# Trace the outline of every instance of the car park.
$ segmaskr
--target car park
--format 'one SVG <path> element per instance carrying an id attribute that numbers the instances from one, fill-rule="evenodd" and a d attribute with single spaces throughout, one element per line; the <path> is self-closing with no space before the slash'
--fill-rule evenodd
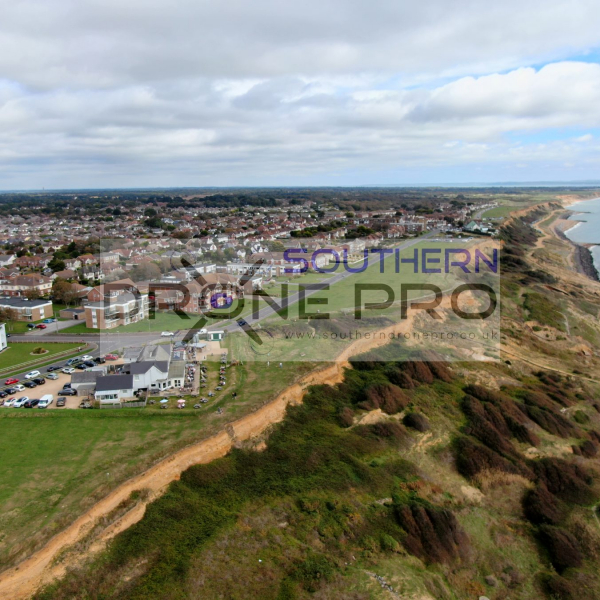
<path id="1" fill-rule="evenodd" d="M 31 389 L 37 387 L 38 384 L 33 381 L 25 381 L 23 384 L 25 387 Z"/>
<path id="2" fill-rule="evenodd" d="M 36 329 L 46 329 L 47 327 L 48 326 L 42 323 L 41 323 L 37 325 L 36 324 Z"/>
<path id="3" fill-rule="evenodd" d="M 40 376 L 41 374 L 39 370 L 35 370 L 30 372 L 25 375 L 25 379 L 33 379 Z"/>
<path id="4" fill-rule="evenodd" d="M 64 396 L 73 396 L 77 395 L 77 391 L 75 389 L 69 388 L 64 388 L 57 393 Z"/>
<path id="5" fill-rule="evenodd" d="M 19 382 L 19 379 L 17 378 L 12 377 L 5 380 L 5 385 L 10 385 L 15 384 Z"/>
<path id="6" fill-rule="evenodd" d="M 69 366 L 62 369 L 62 372 L 66 374 L 71 374 L 76 371 L 75 370 L 74 368 Z"/>
<path id="7" fill-rule="evenodd" d="M 33 408 L 37 406 L 39 402 L 39 399 L 28 399 L 23 405 L 24 408 Z"/>
<path id="8" fill-rule="evenodd" d="M 66 397 L 59 397 L 57 398 L 56 407 L 63 407 L 66 405 L 66 401 L 67 401 Z"/>
<path id="9" fill-rule="evenodd" d="M 59 377 L 57 373 L 51 372 L 46 375 L 46 378 L 52 380 L 57 380 Z"/>

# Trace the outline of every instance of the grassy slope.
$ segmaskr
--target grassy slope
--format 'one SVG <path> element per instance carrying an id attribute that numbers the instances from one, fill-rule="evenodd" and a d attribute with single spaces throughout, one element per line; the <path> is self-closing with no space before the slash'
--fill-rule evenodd
<path id="1" fill-rule="evenodd" d="M 214 463 L 189 469 L 164 497 L 150 505 L 143 520 L 118 537 L 106 553 L 87 567 L 39 596 L 40 600 L 84 597 L 93 591 L 105 598 L 134 599 L 152 597 L 220 598 L 274 600 L 320 598 L 365 600 L 390 596 L 370 574 L 376 573 L 401 597 L 462 599 L 481 596 L 525 599 L 545 597 L 539 576 L 546 561 L 523 518 L 520 498 L 529 484 L 520 477 L 482 478 L 481 493 L 450 467 L 449 441 L 465 423 L 460 407 L 464 381 L 438 382 L 411 390 L 409 408 L 416 408 L 430 420 L 431 433 L 401 432 L 399 439 L 371 428 L 342 429 L 337 420 L 341 406 L 360 401 L 370 383 L 386 381 L 380 372 L 349 373 L 345 385 L 333 392 L 325 386 L 313 387 L 302 406 L 290 410 L 287 420 L 270 436 L 266 452 L 239 451 Z M 390 498 L 401 491 L 416 499 L 453 512 L 469 538 L 461 547 L 465 557 L 444 564 L 421 560 L 401 547 L 405 536 Z M 582 570 L 584 585 L 599 587 L 593 560 L 587 560 Z M 506 377 L 510 371 L 503 366 L 490 366 L 487 373 Z M 499 582 L 496 590 L 486 584 L 484 577 L 493 574 Z M 424 537 L 435 546 L 434 529 Z M 389 423 L 398 423 L 396 416 L 384 418 Z"/>

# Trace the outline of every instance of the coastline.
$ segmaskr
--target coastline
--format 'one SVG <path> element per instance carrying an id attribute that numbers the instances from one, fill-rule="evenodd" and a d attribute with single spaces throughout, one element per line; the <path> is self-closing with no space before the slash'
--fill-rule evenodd
<path id="1" fill-rule="evenodd" d="M 574 223 L 569 227 L 564 226 L 562 227 L 555 226 L 554 231 L 559 238 L 571 244 L 574 249 L 573 258 L 573 262 L 575 269 L 578 273 L 582 274 L 594 281 L 600 282 L 600 274 L 594 262 L 594 258 L 591 251 L 588 246 L 573 241 L 566 235 L 566 231 L 574 229 L 581 225 L 582 221 L 569 220 L 569 217 L 577 213 L 570 211 L 560 217 L 563 223 Z"/>
<path id="2" fill-rule="evenodd" d="M 600 282 L 600 274 L 595 265 L 592 253 L 589 248 L 572 242 L 575 246 L 574 261 L 579 272 L 585 275 L 591 279 Z"/>

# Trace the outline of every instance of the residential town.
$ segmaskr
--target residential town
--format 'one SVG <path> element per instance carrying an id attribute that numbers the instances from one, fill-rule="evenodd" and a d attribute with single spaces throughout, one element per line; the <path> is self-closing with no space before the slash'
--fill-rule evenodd
<path id="1" fill-rule="evenodd" d="M 399 202 L 397 206 L 365 210 L 360 207 L 381 204 L 370 199 L 360 202 L 270 199 L 243 198 L 249 203 L 229 202 L 220 194 L 213 197 L 169 198 L 121 202 L 119 197 L 81 197 L 75 194 L 61 200 L 55 214 L 48 214 L 33 202 L 13 211 L 0 228 L 0 310 L 8 311 L 9 320 L 34 322 L 49 317 L 72 320 L 98 331 L 115 329 L 147 318 L 150 310 L 178 310 L 197 315 L 210 307 L 210 298 L 219 291 L 229 298 L 240 298 L 262 288 L 265 283 L 281 277 L 303 275 L 298 261 L 289 258 L 299 252 L 316 252 L 312 270 L 326 268 L 334 253 L 350 261 L 361 259 L 365 250 L 432 231 L 449 236 L 462 236 L 462 232 L 489 235 L 496 231 L 493 221 L 480 219 L 483 212 L 496 206 L 498 202 L 479 198 L 470 199 L 459 193 L 453 198 L 426 197 L 421 201 Z"/>

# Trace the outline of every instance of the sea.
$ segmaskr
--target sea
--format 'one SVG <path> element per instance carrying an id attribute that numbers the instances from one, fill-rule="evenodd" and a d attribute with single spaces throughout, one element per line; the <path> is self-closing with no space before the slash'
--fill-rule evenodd
<path id="1" fill-rule="evenodd" d="M 600 273 L 600 198 L 588 200 L 569 205 L 568 210 L 576 212 L 569 218 L 580 222 L 566 231 L 565 234 L 572 242 L 581 243 L 598 244 L 590 248 L 596 270 Z"/>

